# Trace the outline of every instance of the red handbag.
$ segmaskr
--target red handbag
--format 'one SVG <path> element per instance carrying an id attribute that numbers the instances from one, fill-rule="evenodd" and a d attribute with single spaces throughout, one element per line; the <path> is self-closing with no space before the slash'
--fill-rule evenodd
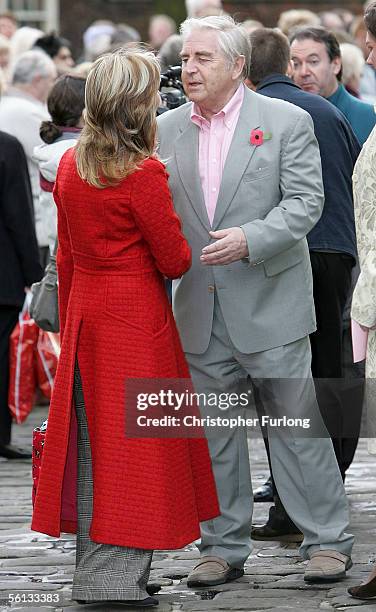
<path id="1" fill-rule="evenodd" d="M 33 430 L 32 445 L 32 478 L 33 482 L 32 489 L 32 503 L 34 507 L 34 504 L 36 495 L 40 472 L 41 465 L 42 461 L 43 449 L 46 435 L 47 427 L 47 419 L 41 426 L 36 428 Z"/>

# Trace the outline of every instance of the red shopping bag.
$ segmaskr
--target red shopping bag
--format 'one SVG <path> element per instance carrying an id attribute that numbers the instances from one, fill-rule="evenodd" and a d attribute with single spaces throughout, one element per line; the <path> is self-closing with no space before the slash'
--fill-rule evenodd
<path id="1" fill-rule="evenodd" d="M 37 383 L 40 390 L 47 399 L 51 399 L 52 392 L 56 370 L 57 368 L 58 358 L 54 344 L 51 339 L 51 333 L 40 330 L 37 344 L 36 357 L 36 367 Z"/>
<path id="2" fill-rule="evenodd" d="M 32 478 L 33 482 L 32 491 L 32 503 L 34 507 L 34 505 L 37 489 L 39 479 L 40 471 L 42 460 L 43 450 L 45 439 L 47 427 L 47 420 L 41 426 L 36 428 L 33 430 L 32 447 Z"/>
<path id="3" fill-rule="evenodd" d="M 9 384 L 8 403 L 10 411 L 16 423 L 20 424 L 26 419 L 33 406 L 36 387 L 36 374 L 34 365 L 35 351 L 37 345 L 39 333 L 39 328 L 30 317 L 28 311 L 28 298 L 27 296 L 22 310 L 20 313 L 18 322 L 10 337 L 10 375 Z"/>

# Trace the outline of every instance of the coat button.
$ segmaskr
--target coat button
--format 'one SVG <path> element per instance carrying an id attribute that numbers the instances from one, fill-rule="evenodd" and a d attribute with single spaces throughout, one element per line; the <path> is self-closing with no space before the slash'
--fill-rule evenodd
<path id="1" fill-rule="evenodd" d="M 215 288 L 214 285 L 209 285 L 208 287 L 208 291 L 209 293 L 213 293 L 215 292 Z"/>

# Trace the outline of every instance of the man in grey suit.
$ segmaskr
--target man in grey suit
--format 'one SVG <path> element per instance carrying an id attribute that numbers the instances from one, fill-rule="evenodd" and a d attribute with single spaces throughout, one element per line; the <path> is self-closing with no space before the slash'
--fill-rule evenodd
<path id="1" fill-rule="evenodd" d="M 308 560 L 305 581 L 335 580 L 343 577 L 350 566 L 353 537 L 345 531 L 348 524 L 348 505 L 331 441 L 323 427 L 316 400 L 310 367 L 311 359 L 308 335 L 315 329 L 311 271 L 306 236 L 322 214 L 323 191 L 319 151 L 310 116 L 303 110 L 285 102 L 260 96 L 247 90 L 243 84 L 250 56 L 249 36 L 229 17 L 209 17 L 202 19 L 189 19 L 183 23 L 182 79 L 191 102 L 159 117 L 159 155 L 167 164 L 174 203 L 193 253 L 192 269 L 173 285 L 174 312 L 196 390 L 208 393 L 234 391 L 241 379 L 251 376 L 260 401 L 273 416 L 299 416 L 311 419 L 322 437 L 303 437 L 293 428 L 276 428 L 270 438 L 270 452 L 277 489 L 289 514 L 304 534 L 301 555 Z M 244 563 L 251 551 L 250 529 L 252 513 L 252 499 L 246 429 L 238 428 L 216 434 L 207 432 L 222 515 L 201 525 L 200 561 L 188 578 L 188 586 L 212 586 L 242 576 Z"/>

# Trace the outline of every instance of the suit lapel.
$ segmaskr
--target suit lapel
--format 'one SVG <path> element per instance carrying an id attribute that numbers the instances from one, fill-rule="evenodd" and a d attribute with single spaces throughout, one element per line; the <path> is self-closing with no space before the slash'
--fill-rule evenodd
<path id="1" fill-rule="evenodd" d="M 183 129 L 175 144 L 175 151 L 177 166 L 182 183 L 189 199 L 197 215 L 201 222 L 208 231 L 211 229 L 206 207 L 200 178 L 198 162 L 199 146 L 199 129 L 189 118 L 187 123 Z"/>
<path id="2" fill-rule="evenodd" d="M 244 173 L 257 148 L 255 145 L 251 145 L 250 141 L 251 131 L 260 127 L 262 122 L 259 104 L 259 96 L 246 89 L 236 128 L 228 153 L 225 164 L 213 222 L 213 231 L 218 227 L 232 201 Z"/>

